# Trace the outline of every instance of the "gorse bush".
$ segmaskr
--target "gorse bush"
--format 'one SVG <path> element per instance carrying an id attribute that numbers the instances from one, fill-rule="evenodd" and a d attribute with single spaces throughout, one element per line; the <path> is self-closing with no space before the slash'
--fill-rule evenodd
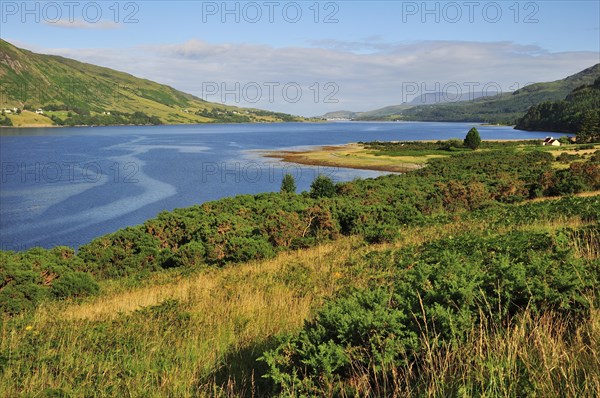
<path id="1" fill-rule="evenodd" d="M 395 297 L 381 288 L 353 292 L 335 301 L 329 302 L 319 311 L 314 320 L 307 323 L 298 336 L 286 336 L 276 350 L 266 352 L 260 360 L 269 366 L 269 377 L 291 395 L 296 393 L 320 396 L 326 385 L 334 384 L 350 376 L 358 369 L 367 369 L 372 372 L 378 373 L 396 366 L 406 358 L 406 352 L 417 349 L 419 343 L 418 334 L 406 327 L 410 322 L 413 316 L 399 308 Z"/>
<path id="2" fill-rule="evenodd" d="M 0 311 L 15 314 L 33 308 L 43 300 L 49 298 L 81 297 L 97 293 L 98 285 L 90 275 L 80 271 L 86 267 L 81 258 L 77 257 L 72 249 L 65 247 L 57 247 L 50 250 L 32 249 L 24 253 L 0 252 Z"/>
<path id="3" fill-rule="evenodd" d="M 197 272 L 189 271 L 208 262 L 205 242 L 214 224 L 228 242 L 244 224 L 234 217 L 229 225 L 219 215 L 238 201 L 217 202 L 165 214 L 141 227 L 156 231 L 159 265 L 172 266 L 169 259 L 183 267 L 149 276 L 132 268 L 134 277 L 104 282 L 102 296 L 72 303 L 44 303 L 38 310 L 19 316 L 2 316 L 0 347 L 0 391 L 11 396 L 41 396 L 58 393 L 67 396 L 198 396 L 231 397 L 272 396 L 357 396 L 366 397 L 421 396 L 595 396 L 600 380 L 600 313 L 598 305 L 599 196 L 510 204 L 495 202 L 472 211 L 442 212 L 427 216 L 404 207 L 395 224 L 400 237 L 390 245 L 366 245 L 358 236 L 324 244 L 318 248 L 289 252 L 274 259 Z M 273 195 L 274 208 L 263 210 L 270 225 L 245 231 L 247 237 L 272 236 L 268 243 L 275 249 L 275 238 L 290 247 L 319 243 L 343 223 L 333 224 L 311 207 L 280 201 Z M 390 217 L 382 205 L 371 208 L 366 202 L 352 214 L 353 229 L 365 231 L 366 214 Z M 58 255 L 57 261 L 84 267 L 68 248 L 64 252 L 35 249 L 30 254 L 48 257 Z M 333 221 L 352 201 L 338 193 L 330 207 Z M 275 233 L 282 213 L 291 227 L 300 220 L 304 225 Z M 260 210 L 262 200 L 250 195 L 239 202 Z M 23 262 L 26 253 L 2 253 L 14 262 Z M 39 302 L 52 297 L 51 288 L 36 282 L 44 293 Z M 230 212 L 253 218 L 253 212 L 241 206 Z M 291 231 L 298 228 L 300 237 L 314 215 L 304 238 L 295 240 Z M 360 194 L 353 183 L 344 195 Z"/>
<path id="4" fill-rule="evenodd" d="M 374 287 L 345 294 L 326 303 L 313 320 L 307 321 L 298 335 L 285 337 L 276 349 L 267 351 L 261 359 L 269 365 L 268 377 L 280 388 L 283 395 L 320 395 L 327 391 L 342 395 L 353 395 L 352 389 L 340 391 L 350 386 L 350 379 L 358 373 L 369 375 L 373 384 L 377 384 L 377 380 L 393 378 L 391 370 L 410 365 L 434 347 L 450 347 L 465 342 L 470 332 L 479 324 L 508 325 L 512 318 L 527 311 L 535 315 L 549 311 L 563 317 L 571 326 L 588 316 L 591 303 L 589 298 L 600 280 L 600 265 L 598 261 L 587 263 L 573 254 L 569 241 L 577 231 L 564 230 L 553 234 L 516 232 L 487 238 L 470 234 L 431 242 L 420 246 L 376 255 L 368 259 L 372 267 L 397 270 L 389 288 Z M 586 232 L 593 235 L 596 240 L 600 238 L 600 230 L 597 226 Z"/>

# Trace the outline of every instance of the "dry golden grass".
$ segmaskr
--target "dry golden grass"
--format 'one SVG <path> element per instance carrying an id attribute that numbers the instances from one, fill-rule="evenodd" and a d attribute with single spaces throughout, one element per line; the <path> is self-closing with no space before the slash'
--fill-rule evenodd
<path id="1" fill-rule="evenodd" d="M 484 324 L 472 329 L 465 343 L 449 349 L 443 345 L 424 344 L 426 352 L 422 359 L 406 367 L 389 371 L 393 376 L 374 383 L 369 381 L 366 369 L 358 370 L 349 384 L 358 392 L 358 396 L 373 397 L 386 395 L 395 397 L 416 396 L 444 397 L 451 396 L 513 397 L 528 396 L 551 397 L 559 396 L 572 397 L 600 397 L 600 310 L 592 309 L 589 319 L 580 324 L 573 333 L 561 318 L 548 313 L 534 318 L 529 310 L 514 319 L 507 328 L 499 328 Z"/>
<path id="2" fill-rule="evenodd" d="M 43 115 L 39 115 L 34 112 L 24 110 L 18 115 L 12 114 L 8 116 L 12 122 L 14 127 L 50 127 L 54 124 L 49 118 Z"/>
<path id="3" fill-rule="evenodd" d="M 529 203 L 541 202 L 551 200 L 557 200 L 561 198 L 562 197 L 552 197 L 546 196 L 548 197 L 543 197 L 532 199 L 525 201 L 521 202 L 522 205 Z M 600 195 L 600 191 L 586 191 L 574 195 L 574 196 L 579 197 L 591 197 L 595 196 Z"/>
<path id="4" fill-rule="evenodd" d="M 399 239 L 392 243 L 364 246 L 357 237 L 344 237 L 337 241 L 302 250 L 284 252 L 272 259 L 259 261 L 218 269 L 210 269 L 186 278 L 180 277 L 167 283 L 152 284 L 123 291 L 109 292 L 80 304 L 70 304 L 61 309 L 58 317 L 67 320 L 75 320 L 86 319 L 90 320 L 109 319 L 171 299 L 204 305 L 207 309 L 214 308 L 214 302 L 221 302 L 222 297 L 217 295 L 232 289 L 236 290 L 238 300 L 236 304 L 243 307 L 245 301 L 255 306 L 259 303 L 270 305 L 264 291 L 274 283 L 274 275 L 278 275 L 289 264 L 299 264 L 310 269 L 311 274 L 322 279 L 323 284 L 320 291 L 316 292 L 316 296 L 330 295 L 336 291 L 336 276 L 345 270 L 344 264 L 349 257 L 360 255 L 370 251 L 380 251 L 422 244 L 429 241 L 450 236 L 455 236 L 468 232 L 484 232 L 493 228 L 485 222 L 457 221 L 452 223 L 422 227 L 414 227 L 401 231 Z M 565 217 L 558 215 L 550 220 L 540 221 L 533 225 L 494 228 L 497 232 L 502 233 L 512 230 L 555 230 L 563 228 L 577 228 L 586 224 L 578 217 Z M 283 300 L 286 305 L 298 305 L 304 309 L 306 304 L 293 301 L 294 289 L 278 291 L 278 300 Z M 582 250 L 589 250 L 593 240 L 578 242 Z"/>
<path id="5" fill-rule="evenodd" d="M 560 147 L 557 149 L 550 151 L 550 152 L 554 157 L 558 157 L 563 154 L 576 155 L 587 155 L 592 154 L 599 148 L 595 145 L 593 149 L 576 149 L 572 147 L 570 148 L 560 149 Z"/>
<path id="6" fill-rule="evenodd" d="M 59 317 L 67 320 L 88 319 L 101 319 L 114 318 L 147 306 L 155 305 L 168 299 L 174 299 L 191 303 L 195 309 L 215 311 L 220 309 L 224 297 L 230 306 L 257 309 L 262 303 L 267 307 L 274 305 L 278 307 L 285 306 L 299 310 L 306 307 L 305 303 L 299 302 L 294 298 L 294 289 L 280 289 L 274 295 L 277 300 L 271 301 L 273 294 L 265 294 L 265 288 L 272 289 L 273 278 L 287 263 L 294 262 L 309 266 L 312 273 L 327 274 L 322 267 L 325 261 L 329 262 L 327 268 L 334 266 L 331 262 L 334 258 L 331 251 L 347 250 L 357 238 L 340 241 L 301 251 L 285 252 L 273 259 L 248 263 L 219 269 L 210 269 L 186 279 L 180 278 L 167 284 L 146 286 L 112 294 L 107 294 L 84 303 L 68 305 L 60 311 Z M 227 296 L 235 292 L 234 299 Z"/>
<path id="7" fill-rule="evenodd" d="M 238 396 L 244 392 L 251 394 L 254 383 L 261 384 L 246 370 L 254 368 L 261 349 L 272 344 L 272 336 L 296 332 L 324 300 L 347 287 L 365 287 L 369 281 L 388 282 L 389 276 L 380 271 L 360 268 L 360 260 L 366 253 L 413 245 L 466 232 L 483 233 L 492 227 L 481 221 L 457 221 L 452 224 L 407 228 L 396 242 L 378 245 L 366 245 L 357 237 L 346 238 L 306 250 L 281 253 L 276 258 L 217 269 L 210 268 L 185 276 L 157 277 L 143 286 L 130 288 L 108 284 L 104 286 L 102 295 L 82 302 L 47 303 L 38 308 L 33 315 L 18 317 L 10 322 L 0 322 L 0 354 L 17 357 L 20 365 L 6 368 L 0 378 L 0 389 L 6 397 L 35 396 L 49 388 L 60 389 L 75 396 L 147 396 L 151 397 Z M 439 395 L 451 388 L 450 379 L 464 373 L 464 383 L 479 379 L 482 386 L 488 379 L 510 383 L 517 357 L 531 366 L 538 380 L 549 380 L 548 392 L 556 391 L 557 383 L 567 382 L 575 372 L 593 372 L 591 365 L 599 352 L 580 353 L 590 348 L 583 343 L 592 339 L 600 341 L 599 315 L 596 310 L 593 318 L 581 326 L 581 342 L 574 345 L 563 341 L 559 322 L 529 323 L 527 329 L 516 322 L 505 336 L 494 330 L 474 330 L 472 341 L 457 351 L 431 351 L 427 363 L 418 365 L 434 378 L 426 381 L 431 395 Z M 506 229 L 548 230 L 585 225 L 578 217 L 558 217 L 530 225 L 506 227 Z M 414 393 L 405 389 L 417 377 L 416 368 L 396 369 L 396 378 L 385 387 L 401 396 Z M 588 239 L 584 236 L 574 244 L 583 258 L 598 257 L 597 237 Z M 353 382 L 364 394 L 380 392 L 358 373 Z M 588 386 L 598 388 L 599 375 L 590 373 Z M 510 395 L 510 391 L 499 389 L 490 391 L 489 396 Z M 565 369 L 568 361 L 580 361 L 584 356 L 587 362 Z M 161 311 L 161 305 L 173 305 Z"/>

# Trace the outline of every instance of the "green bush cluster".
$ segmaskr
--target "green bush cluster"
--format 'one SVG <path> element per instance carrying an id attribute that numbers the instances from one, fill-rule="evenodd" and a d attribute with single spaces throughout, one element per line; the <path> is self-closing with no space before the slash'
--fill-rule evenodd
<path id="1" fill-rule="evenodd" d="M 583 230 L 564 230 L 553 233 L 512 232 L 485 237 L 469 234 L 430 242 L 421 246 L 375 254 L 365 259 L 368 267 L 392 270 L 394 276 L 388 287 L 375 286 L 346 293 L 326 303 L 298 334 L 282 337 L 278 347 L 265 352 L 262 359 L 270 367 L 267 375 L 285 396 L 319 395 L 328 390 L 334 395 L 353 396 L 352 389 L 341 391 L 335 388 L 350 388 L 350 379 L 358 374 L 369 375 L 373 386 L 380 380 L 393 378 L 392 370 L 412 364 L 432 347 L 449 347 L 464 342 L 469 332 L 481 324 L 507 325 L 513 317 L 527 310 L 534 314 L 551 311 L 573 325 L 588 315 L 591 294 L 600 280 L 600 264 L 597 260 L 588 262 L 574 255 L 569 242 L 579 234 L 586 234 L 596 240 L 600 237 L 600 229 L 597 225 Z"/>
<path id="2" fill-rule="evenodd" d="M 50 298 L 58 299 L 70 297 L 82 297 L 97 293 L 99 288 L 90 274 L 83 272 L 85 268 L 83 260 L 75 254 L 72 249 L 65 247 L 56 247 L 50 250 L 36 248 L 22 253 L 0 251 L 0 312 L 15 314 L 33 308 L 43 300 Z"/>
<path id="3" fill-rule="evenodd" d="M 89 111 L 82 111 L 82 114 L 70 112 L 69 113 L 66 119 L 62 119 L 55 115 L 51 115 L 51 120 L 56 124 L 60 126 L 86 126 L 93 125 L 97 126 L 120 125 L 160 125 L 164 123 L 156 116 L 149 116 L 142 112 L 135 112 L 132 114 L 122 112 L 112 111 L 111 110 L 110 115 L 90 115 Z"/>
<path id="4" fill-rule="evenodd" d="M 447 158 L 433 160 L 428 166 L 416 172 L 336 184 L 323 175 L 313 182 L 310 191 L 298 195 L 290 192 L 238 196 L 163 213 L 143 224 L 100 237 L 81 247 L 69 262 L 71 270 L 91 275 L 89 281 L 80 275 L 66 277 L 61 283 L 60 291 L 79 295 L 77 287 L 92 283 L 91 277 L 97 280 L 141 275 L 167 268 L 229 264 L 269 258 L 281 250 L 305 248 L 345 235 L 362 235 L 369 244 L 394 241 L 405 226 L 439 222 L 445 217 L 469 216 L 485 209 L 544 195 L 564 194 L 600 188 L 597 159 L 574 163 L 566 170 L 553 170 L 553 156 L 545 151 L 517 152 L 508 147 L 491 151 L 459 152 Z M 41 301 L 37 291 L 45 291 L 39 278 L 4 279 L 4 285 L 27 285 L 31 293 L 18 293 L 31 305 L 18 308 L 26 309 Z M 14 269 L 29 270 L 32 266 L 26 254 L 2 253 L 13 262 Z M 54 261 L 53 250 L 35 249 L 39 257 Z M 504 218 L 519 221 L 505 213 Z"/>

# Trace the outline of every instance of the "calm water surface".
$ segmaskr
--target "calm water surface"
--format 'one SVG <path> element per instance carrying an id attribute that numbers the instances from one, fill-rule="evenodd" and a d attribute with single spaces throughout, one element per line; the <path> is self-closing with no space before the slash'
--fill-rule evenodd
<path id="1" fill-rule="evenodd" d="M 99 236 L 127 226 L 139 224 L 165 210 L 188 206 L 233 195 L 278 191 L 283 173 L 290 172 L 296 177 L 299 190 L 307 190 L 317 173 L 327 174 L 339 181 L 379 176 L 381 172 L 299 166 L 261 157 L 252 150 L 340 144 L 360 141 L 383 140 L 443 140 L 455 137 L 461 139 L 472 126 L 477 126 L 483 139 L 515 139 L 542 138 L 549 134 L 519 131 L 508 127 L 479 126 L 473 123 L 371 123 L 341 122 L 316 124 L 249 124 L 139 127 L 99 127 L 31 129 L 0 129 L 0 247 L 5 250 L 22 250 L 35 246 L 50 247 L 58 245 L 79 246 Z"/>

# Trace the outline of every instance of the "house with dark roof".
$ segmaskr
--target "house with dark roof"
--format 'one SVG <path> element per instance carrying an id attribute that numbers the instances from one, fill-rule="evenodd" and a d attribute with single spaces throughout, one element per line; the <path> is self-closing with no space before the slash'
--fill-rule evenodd
<path id="1" fill-rule="evenodd" d="M 546 137 L 546 138 L 542 143 L 543 146 L 560 146 L 561 144 L 558 140 L 553 138 L 554 137 Z"/>

